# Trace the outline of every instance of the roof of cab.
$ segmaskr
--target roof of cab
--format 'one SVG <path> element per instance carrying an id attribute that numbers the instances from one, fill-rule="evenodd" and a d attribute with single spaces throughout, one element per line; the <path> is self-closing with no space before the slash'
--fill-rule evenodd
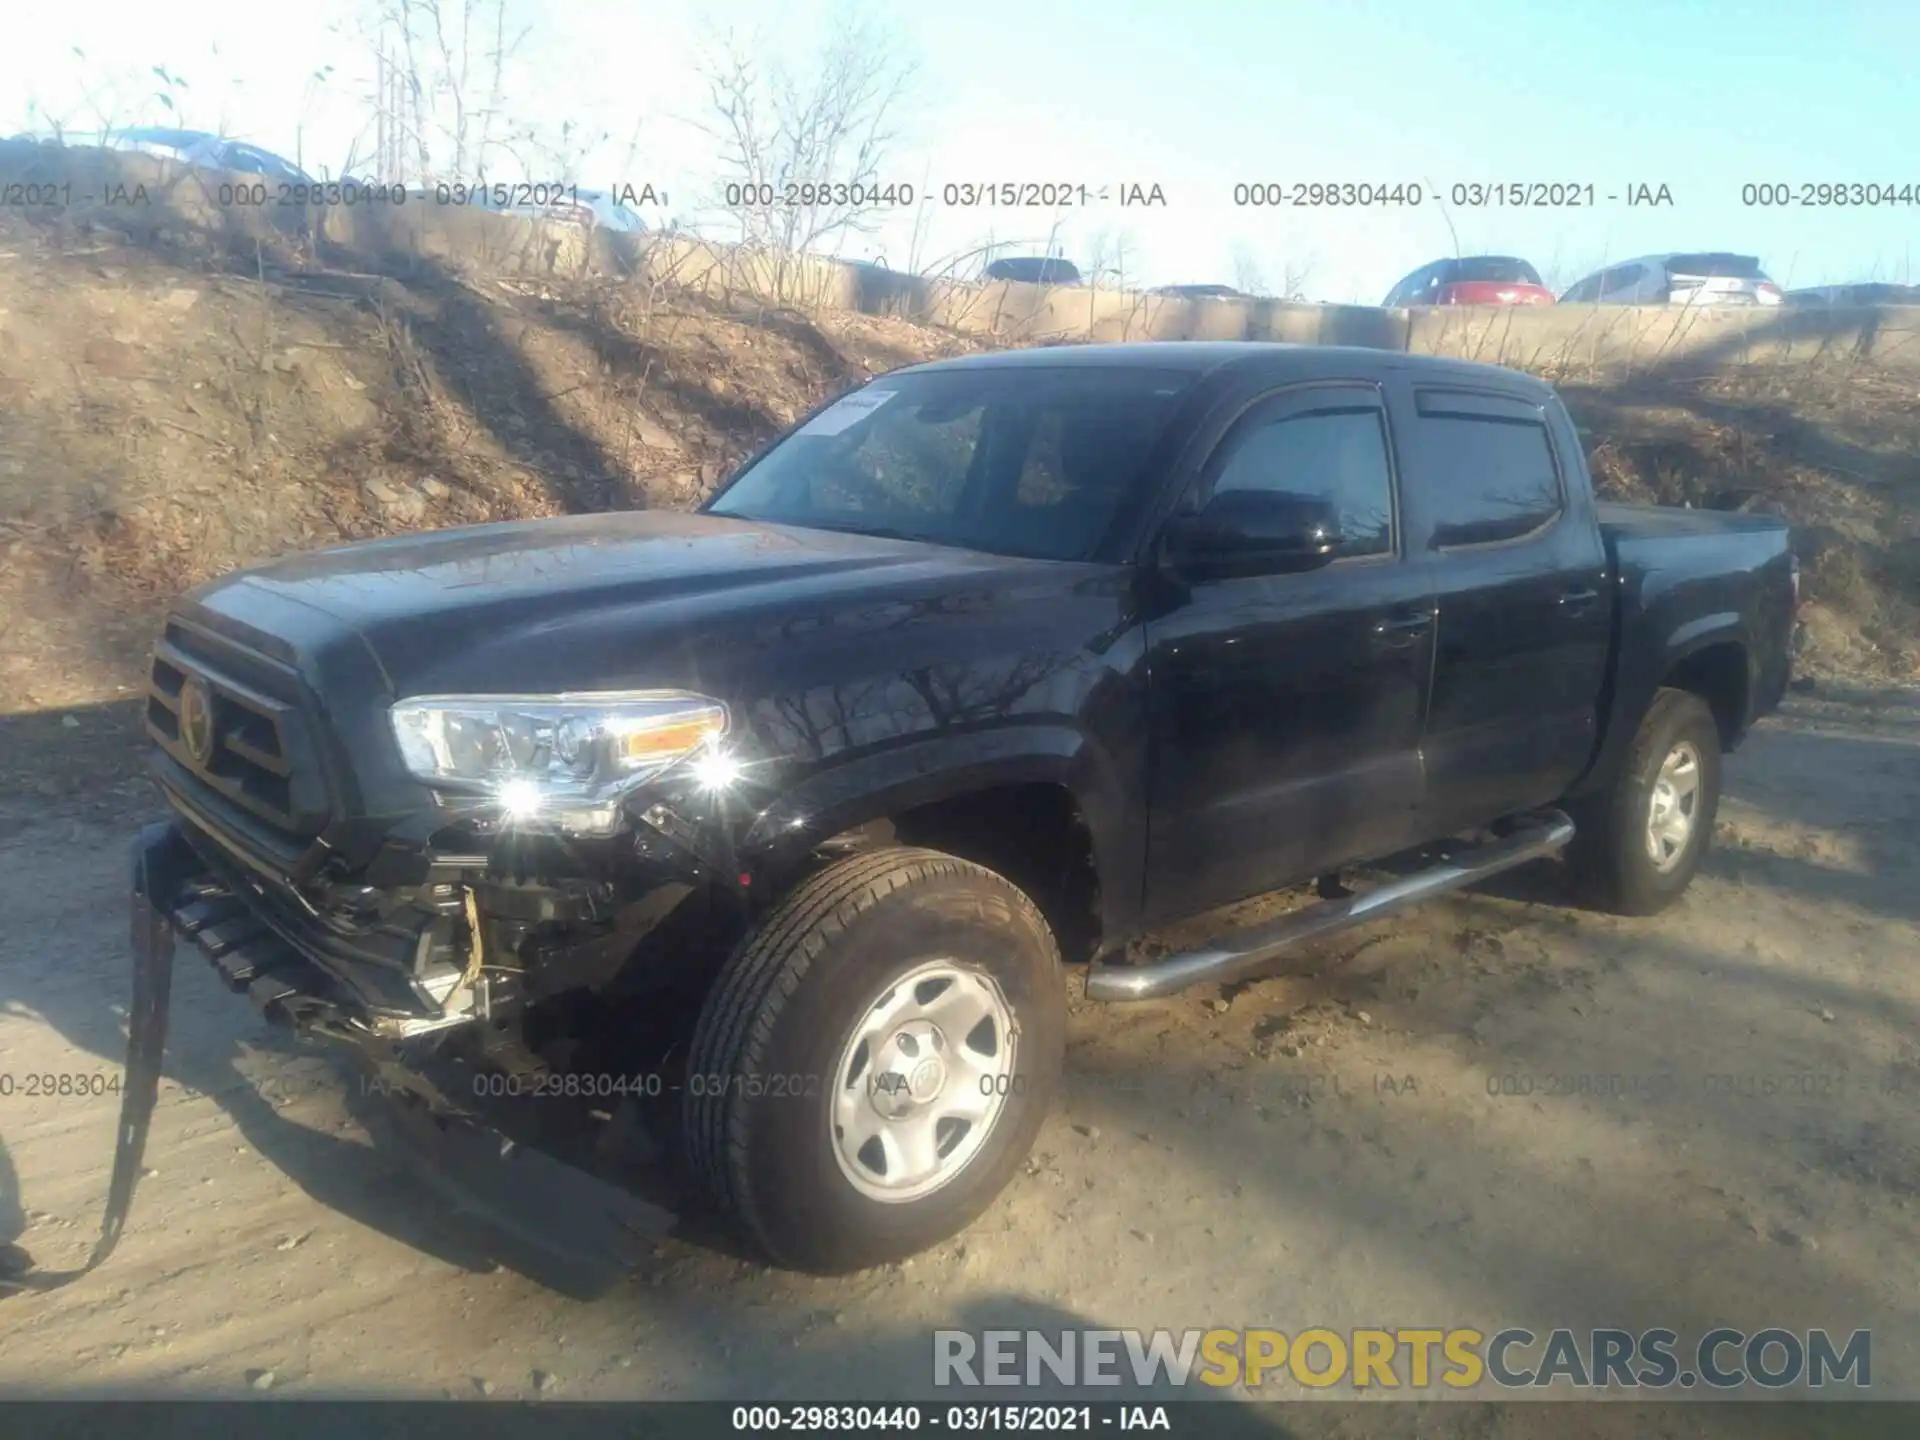
<path id="1" fill-rule="evenodd" d="M 1484 363 L 1379 348 L 1254 341 L 1151 341 L 1107 344 L 1078 343 L 982 352 L 905 367 L 892 375 L 953 370 L 1015 368 L 1127 368 L 1177 370 L 1197 374 L 1267 372 L 1279 381 L 1322 377 L 1366 379 L 1398 371 L 1426 379 L 1484 383 L 1497 380 L 1507 390 L 1518 388 L 1543 396 L 1552 394 L 1546 383 L 1523 372 Z"/>

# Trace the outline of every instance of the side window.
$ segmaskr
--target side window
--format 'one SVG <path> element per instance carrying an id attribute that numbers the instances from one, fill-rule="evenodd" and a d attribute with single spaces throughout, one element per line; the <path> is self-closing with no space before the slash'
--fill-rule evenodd
<path id="1" fill-rule="evenodd" d="M 1617 296 L 1629 291 L 1636 285 L 1644 272 L 1644 267 L 1637 265 L 1625 265 L 1609 271 L 1602 278 L 1602 293 L 1609 297 Z"/>
<path id="2" fill-rule="evenodd" d="M 234 144 L 227 147 L 224 162 L 227 168 L 239 173 L 262 175 L 276 180 L 297 183 L 304 178 L 292 165 L 271 154 L 243 144 Z"/>
<path id="3" fill-rule="evenodd" d="M 1392 480 L 1382 411 L 1375 405 L 1320 409 L 1257 420 L 1230 441 L 1223 461 L 1218 461 L 1212 494 L 1235 490 L 1262 489 L 1327 500 L 1336 508 L 1344 541 L 1338 555 L 1345 557 L 1390 554 L 1393 542 Z"/>
<path id="4" fill-rule="evenodd" d="M 1419 393 L 1420 448 L 1434 530 L 1431 544 L 1439 549 L 1522 539 L 1548 527 L 1563 511 L 1563 491 L 1542 408 L 1521 401 L 1429 391 Z"/>
<path id="5" fill-rule="evenodd" d="M 1590 303 L 1598 299 L 1600 276 L 1591 276 L 1572 287 L 1563 298 L 1563 303 Z"/>

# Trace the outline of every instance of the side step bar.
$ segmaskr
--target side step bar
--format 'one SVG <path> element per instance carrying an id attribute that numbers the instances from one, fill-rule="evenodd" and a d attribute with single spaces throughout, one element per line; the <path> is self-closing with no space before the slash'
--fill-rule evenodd
<path id="1" fill-rule="evenodd" d="M 1518 829 L 1501 839 L 1464 849 L 1433 866 L 1350 897 L 1313 904 L 1270 921 L 1224 937 L 1195 950 L 1167 956 L 1143 965 L 1095 963 L 1088 972 L 1085 995 L 1092 1000 L 1119 1002 L 1163 998 L 1200 983 L 1231 983 L 1260 977 L 1291 948 L 1386 915 L 1558 851 L 1573 839 L 1574 823 L 1561 811 L 1549 810 L 1524 816 Z"/>

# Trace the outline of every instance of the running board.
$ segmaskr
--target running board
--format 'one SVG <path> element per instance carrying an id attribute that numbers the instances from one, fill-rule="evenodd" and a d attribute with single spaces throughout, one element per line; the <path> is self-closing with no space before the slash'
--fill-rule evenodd
<path id="1" fill-rule="evenodd" d="M 1565 847 L 1574 835 L 1574 824 L 1563 812 L 1548 810 L 1523 817 L 1520 828 L 1505 837 L 1460 851 L 1440 863 L 1350 897 L 1313 904 L 1270 921 L 1221 938 L 1198 949 L 1165 957 L 1142 965 L 1097 963 L 1089 968 L 1085 993 L 1090 1000 L 1118 1002 L 1163 998 L 1200 983 L 1224 984 L 1258 978 L 1293 947 L 1382 917 L 1422 901 L 1551 854 Z"/>

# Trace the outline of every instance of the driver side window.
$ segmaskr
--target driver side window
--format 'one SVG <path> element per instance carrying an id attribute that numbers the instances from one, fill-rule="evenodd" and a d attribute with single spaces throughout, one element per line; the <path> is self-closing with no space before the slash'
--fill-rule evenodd
<path id="1" fill-rule="evenodd" d="M 1263 421 L 1256 416 L 1242 432 L 1230 439 L 1212 487 L 1212 495 L 1234 490 L 1262 489 L 1328 501 L 1337 511 L 1344 541 L 1337 555 L 1342 558 L 1383 555 L 1393 550 L 1393 511 L 1391 470 L 1382 411 L 1375 405 L 1283 412 Z"/>

